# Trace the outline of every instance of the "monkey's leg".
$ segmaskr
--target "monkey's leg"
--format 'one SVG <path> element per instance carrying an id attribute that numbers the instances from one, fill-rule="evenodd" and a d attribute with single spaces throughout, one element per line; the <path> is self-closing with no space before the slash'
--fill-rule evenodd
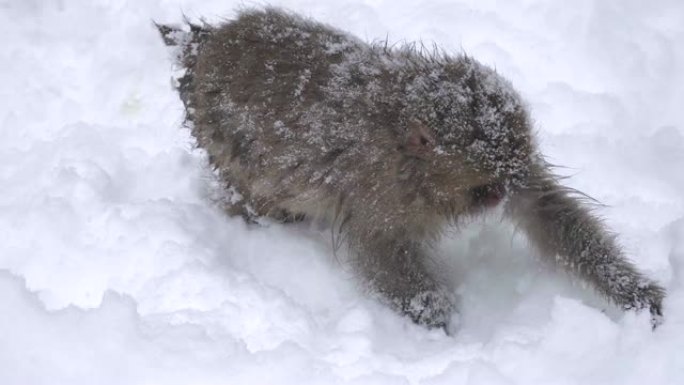
<path id="1" fill-rule="evenodd" d="M 358 253 L 357 266 L 373 288 L 387 300 L 392 307 L 408 316 L 416 323 L 430 327 L 440 327 L 445 328 L 454 309 L 453 295 L 441 284 L 436 281 L 426 270 L 424 263 L 424 255 L 420 242 L 409 240 L 404 237 L 376 232 L 364 234 L 356 240 L 355 248 Z"/>
<path id="2" fill-rule="evenodd" d="M 538 176 L 532 179 L 526 188 L 514 193 L 508 207 L 510 214 L 517 219 L 531 241 L 539 248 L 543 255 L 554 258 L 557 263 L 589 282 L 600 292 L 622 308 L 638 310 L 649 307 L 654 327 L 659 323 L 662 312 L 662 301 L 666 291 L 662 287 L 639 272 L 633 264 L 626 259 L 614 238 L 605 228 L 599 219 L 592 215 L 581 199 L 569 189 L 559 185 L 554 178 L 545 172 L 540 172 Z"/>

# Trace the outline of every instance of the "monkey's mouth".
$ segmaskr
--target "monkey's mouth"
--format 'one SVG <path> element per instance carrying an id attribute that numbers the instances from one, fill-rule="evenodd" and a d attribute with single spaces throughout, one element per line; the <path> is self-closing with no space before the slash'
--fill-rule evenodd
<path id="1" fill-rule="evenodd" d="M 475 204 L 475 205 L 487 207 L 495 207 L 502 201 L 505 196 L 506 190 L 505 186 L 501 183 L 494 183 L 478 186 L 471 189 L 471 195 Z"/>

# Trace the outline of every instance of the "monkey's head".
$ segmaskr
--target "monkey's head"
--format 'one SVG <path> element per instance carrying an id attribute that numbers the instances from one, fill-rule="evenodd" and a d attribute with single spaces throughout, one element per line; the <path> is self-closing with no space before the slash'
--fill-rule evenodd
<path id="1" fill-rule="evenodd" d="M 469 58 L 462 57 L 434 63 L 426 73 L 416 77 L 410 87 L 409 97 L 415 107 L 407 121 L 403 150 L 408 159 L 412 159 L 415 176 L 420 181 L 422 194 L 438 206 L 447 206 L 454 215 L 477 211 L 483 208 L 494 206 L 505 197 L 506 192 L 525 184 L 533 152 L 533 145 L 529 117 L 521 99 L 508 82 L 489 68 Z"/>

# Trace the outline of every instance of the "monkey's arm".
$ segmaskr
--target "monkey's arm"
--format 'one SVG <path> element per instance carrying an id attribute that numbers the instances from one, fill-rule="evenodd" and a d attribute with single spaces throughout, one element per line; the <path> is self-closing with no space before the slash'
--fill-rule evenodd
<path id="1" fill-rule="evenodd" d="M 392 307 L 410 317 L 414 322 L 431 327 L 437 327 L 446 328 L 454 307 L 452 295 L 427 272 L 424 263 L 425 256 L 420 242 L 408 239 L 402 232 L 388 231 L 363 231 L 355 234 L 349 234 L 352 239 L 350 244 L 356 253 L 355 265 L 376 292 L 382 296 Z"/>
<path id="2" fill-rule="evenodd" d="M 592 284 L 596 289 L 622 308 L 638 310 L 649 307 L 654 328 L 659 322 L 662 315 L 662 300 L 665 294 L 664 288 L 646 277 L 630 262 L 624 256 L 613 235 L 609 233 L 599 219 L 592 214 L 577 192 L 558 184 L 555 178 L 547 171 L 541 167 L 530 179 L 526 187 L 513 194 L 508 207 L 509 212 L 518 222 L 529 238 L 539 249 L 543 255 L 552 258 L 560 265 Z"/>

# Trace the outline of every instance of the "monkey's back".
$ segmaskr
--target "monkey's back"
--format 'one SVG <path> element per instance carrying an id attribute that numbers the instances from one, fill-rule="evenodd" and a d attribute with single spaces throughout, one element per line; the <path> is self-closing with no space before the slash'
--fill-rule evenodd
<path id="1" fill-rule="evenodd" d="M 382 177 L 390 174 L 392 147 L 396 147 L 394 135 L 387 127 L 393 127 L 392 120 L 401 119 L 387 101 L 389 94 L 401 94 L 391 90 L 387 67 L 370 46 L 334 29 L 274 10 L 243 12 L 238 19 L 213 30 L 198 49 L 189 106 L 193 109 L 193 132 L 224 180 L 266 208 L 288 201 L 288 205 L 323 203 L 342 191 L 352 196 L 356 187 L 387 183 Z"/>

